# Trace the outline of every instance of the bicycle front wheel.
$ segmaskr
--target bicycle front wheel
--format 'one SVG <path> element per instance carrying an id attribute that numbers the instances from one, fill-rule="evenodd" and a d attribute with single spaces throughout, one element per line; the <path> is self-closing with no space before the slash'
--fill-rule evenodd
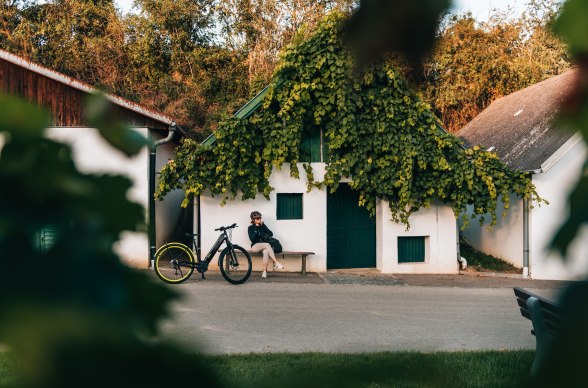
<path id="1" fill-rule="evenodd" d="M 181 243 L 168 243 L 163 246 L 156 252 L 155 263 L 155 271 L 158 277 L 165 282 L 175 284 L 180 283 L 188 279 L 192 274 L 194 270 L 193 266 L 195 263 L 194 257 L 189 247 Z"/>
<path id="2" fill-rule="evenodd" d="M 219 267 L 224 278 L 229 282 L 233 284 L 243 284 L 249 277 L 252 270 L 252 263 L 250 254 L 243 248 L 237 245 L 233 245 L 233 249 L 226 247 L 221 253 L 219 260 Z"/>

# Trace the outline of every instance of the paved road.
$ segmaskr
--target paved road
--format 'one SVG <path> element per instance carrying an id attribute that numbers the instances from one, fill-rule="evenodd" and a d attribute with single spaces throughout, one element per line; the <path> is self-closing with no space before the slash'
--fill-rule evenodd
<path id="1" fill-rule="evenodd" d="M 174 315 L 162 325 L 164 337 L 178 341 L 191 349 L 213 354 L 261 352 L 361 352 L 414 350 L 419 351 L 443 351 L 501 349 L 535 349 L 534 337 L 530 333 L 531 323 L 520 316 L 511 288 L 494 288 L 393 285 L 302 283 L 266 283 L 253 281 L 241 286 L 233 286 L 221 280 L 191 281 L 175 287 L 186 296 L 173 306 Z M 547 296 L 555 290 L 543 289 L 537 291 Z"/>

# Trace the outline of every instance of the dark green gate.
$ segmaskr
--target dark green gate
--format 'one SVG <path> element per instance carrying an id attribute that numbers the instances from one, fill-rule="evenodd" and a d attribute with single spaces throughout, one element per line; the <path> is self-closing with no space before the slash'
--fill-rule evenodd
<path id="1" fill-rule="evenodd" d="M 336 192 L 327 194 L 327 269 L 348 268 L 372 268 L 376 266 L 376 236 L 375 219 L 371 217 L 365 208 L 358 206 L 359 194 L 346 184 L 341 184 Z"/>

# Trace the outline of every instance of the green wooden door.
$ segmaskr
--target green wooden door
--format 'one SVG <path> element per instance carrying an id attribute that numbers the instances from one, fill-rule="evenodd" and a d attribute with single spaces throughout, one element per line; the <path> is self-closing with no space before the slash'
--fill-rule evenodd
<path id="1" fill-rule="evenodd" d="M 334 194 L 327 193 L 327 269 L 348 268 L 372 268 L 376 266 L 376 236 L 375 219 L 371 217 L 365 208 L 358 206 L 359 194 L 351 189 L 347 184 L 341 184 Z"/>

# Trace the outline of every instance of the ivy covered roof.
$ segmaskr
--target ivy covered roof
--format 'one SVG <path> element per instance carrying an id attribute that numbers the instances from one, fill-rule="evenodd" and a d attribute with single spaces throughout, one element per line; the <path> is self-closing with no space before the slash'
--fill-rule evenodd
<path id="1" fill-rule="evenodd" d="M 250 100 L 237 111 L 233 116 L 234 118 L 241 119 L 247 118 L 250 116 L 262 106 L 264 97 L 266 96 L 271 85 L 271 84 L 264 88 L 254 97 Z M 216 141 L 216 137 L 214 131 L 201 143 L 204 145 L 209 146 L 213 145 Z M 283 81 L 279 79 L 273 82 L 277 88 L 282 87 Z M 440 133 L 447 133 L 447 131 L 438 123 L 438 129 Z"/>
<path id="2" fill-rule="evenodd" d="M 203 145 L 186 139 L 173 160 L 162 169 L 158 191 L 160 198 L 172 189 L 183 188 L 187 199 L 202 194 L 222 197 L 221 204 L 238 196 L 245 200 L 261 194 L 268 198 L 273 189 L 268 181 L 273 169 L 289 165 L 291 177 L 299 179 L 300 149 L 304 137 L 322 130 L 328 161 L 324 178 L 315 180 L 311 163 L 303 163 L 309 189 L 325 187 L 335 192 L 342 178 L 351 178 L 350 188 L 359 192 L 359 205 L 364 206 L 374 215 L 377 197 L 388 201 L 393 221 L 409 224 L 409 216 L 420 208 L 429 206 L 435 199 L 452 207 L 456 215 L 462 213 L 468 205 L 473 205 L 475 214 L 482 220 L 490 213 L 493 223 L 498 200 L 507 208 L 511 192 L 532 199 L 537 199 L 532 183 L 525 174 L 510 169 L 500 161 L 495 154 L 478 147 L 464 149 L 460 140 L 440 129 L 439 122 L 429 107 L 411 90 L 390 61 L 383 60 L 365 69 L 356 68 L 353 57 L 341 39 L 344 15 L 334 13 L 323 20 L 309 38 L 298 37 L 283 51 L 273 79 L 281 81 L 272 83 L 246 105 L 233 117 L 219 124 L 218 130 Z"/>
<path id="3" fill-rule="evenodd" d="M 262 105 L 264 97 L 265 97 L 269 89 L 270 85 L 268 85 L 236 112 L 233 117 L 237 119 L 244 119 L 250 116 Z M 213 145 L 216 141 L 216 137 L 214 132 L 201 143 L 208 146 Z M 282 82 L 279 80 L 274 83 L 281 85 Z"/>

